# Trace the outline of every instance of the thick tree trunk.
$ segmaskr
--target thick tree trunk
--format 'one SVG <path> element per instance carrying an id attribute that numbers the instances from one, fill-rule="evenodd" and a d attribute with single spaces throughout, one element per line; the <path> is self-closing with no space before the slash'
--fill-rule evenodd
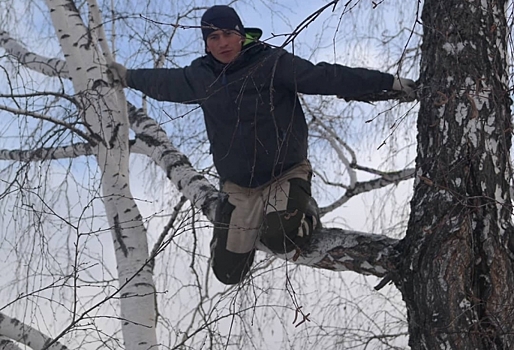
<path id="1" fill-rule="evenodd" d="M 510 102 L 507 85 L 507 30 L 505 14 L 506 0 L 474 0 L 465 2 L 460 0 L 425 0 L 422 16 L 424 31 L 420 80 L 423 89 L 418 124 L 417 175 L 407 236 L 400 246 L 403 251 L 397 283 L 407 305 L 411 348 L 416 349 L 514 349 L 514 286 L 513 255 L 509 243 L 512 236 L 510 185 L 511 177 L 510 157 L 511 139 Z"/>

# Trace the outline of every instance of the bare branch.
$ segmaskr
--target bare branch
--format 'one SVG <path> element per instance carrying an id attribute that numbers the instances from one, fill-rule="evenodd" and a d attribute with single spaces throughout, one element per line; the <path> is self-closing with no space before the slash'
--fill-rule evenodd
<path id="1" fill-rule="evenodd" d="M 187 201 L 187 200 L 183 195 L 177 204 L 174 208 L 169 220 L 165 227 L 164 227 L 151 252 L 149 256 L 152 260 L 164 249 L 163 244 L 164 240 L 169 233 L 170 230 L 172 229 L 176 219 L 177 219 L 179 213 L 183 206 Z M 152 262 L 152 267 L 154 266 Z"/>
<path id="2" fill-rule="evenodd" d="M 331 7 L 335 7 L 339 2 L 339 0 L 335 0 L 326 4 L 322 7 L 318 9 L 303 20 L 293 31 L 293 32 L 287 35 L 287 38 L 282 45 L 283 48 L 293 42 L 300 33 L 304 30 L 313 22 L 327 9 Z"/>
<path id="3" fill-rule="evenodd" d="M 330 128 L 326 126 L 323 122 L 318 119 L 315 119 L 314 122 L 322 137 L 326 139 L 331 145 L 338 155 L 338 156 L 341 161 L 347 168 L 350 179 L 350 183 L 348 187 L 356 186 L 355 185 L 357 182 L 356 172 L 353 170 L 351 165 L 356 162 L 356 156 L 354 151 Z M 341 145 L 350 153 L 351 157 L 351 161 L 349 161 L 340 146 Z"/>
<path id="4" fill-rule="evenodd" d="M 399 171 L 387 173 L 380 173 L 383 175 L 379 178 L 363 182 L 358 182 L 353 186 L 347 189 L 344 195 L 330 205 L 322 208 L 320 208 L 320 217 L 332 211 L 346 203 L 350 199 L 356 195 L 368 192 L 385 187 L 391 184 L 396 184 L 402 181 L 414 178 L 415 169 L 410 168 Z"/>
<path id="5" fill-rule="evenodd" d="M 88 141 L 93 145 L 96 145 L 98 142 L 89 135 L 81 130 L 66 122 L 62 120 L 45 115 L 35 112 L 24 110 L 17 109 L 6 106 L 0 105 L 0 110 L 4 110 L 11 113 L 18 115 L 24 115 L 51 122 L 55 124 L 60 125 L 82 137 L 84 139 Z"/>
<path id="6" fill-rule="evenodd" d="M 38 92 L 29 93 L 21 94 L 0 94 L 0 98 L 20 99 L 21 98 L 29 98 L 45 96 L 52 96 L 56 98 L 57 99 L 59 98 L 63 98 L 69 101 L 80 108 L 79 103 L 74 97 L 60 92 L 48 91 L 40 91 Z"/>

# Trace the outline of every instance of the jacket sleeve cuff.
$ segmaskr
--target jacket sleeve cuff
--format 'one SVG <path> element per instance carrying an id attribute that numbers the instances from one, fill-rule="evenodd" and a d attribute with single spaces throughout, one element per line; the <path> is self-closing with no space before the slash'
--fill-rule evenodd
<path id="1" fill-rule="evenodd" d="M 126 72 L 125 78 L 127 86 L 127 87 L 131 87 L 132 89 L 131 78 L 131 71 L 129 68 Z"/>
<path id="2" fill-rule="evenodd" d="M 381 89 L 384 90 L 392 90 L 392 88 L 394 80 L 394 76 L 391 74 L 387 73 L 383 73 L 384 75 L 382 80 L 382 84 Z"/>

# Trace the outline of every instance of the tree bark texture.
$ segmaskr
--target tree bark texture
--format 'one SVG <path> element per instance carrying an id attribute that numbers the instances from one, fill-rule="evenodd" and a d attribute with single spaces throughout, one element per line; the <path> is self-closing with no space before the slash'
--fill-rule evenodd
<path id="1" fill-rule="evenodd" d="M 506 0 L 501 0 L 425 0 L 422 17 L 424 29 L 420 78 L 421 88 L 421 102 L 418 120 L 418 152 L 416 162 L 416 180 L 407 235 L 400 245 L 401 257 L 396 283 L 401 291 L 407 306 L 411 348 L 416 349 L 514 349 L 514 279 L 512 245 L 511 198 L 509 188 L 512 173 L 510 165 L 511 131 L 510 108 L 511 101 L 508 94 Z"/>

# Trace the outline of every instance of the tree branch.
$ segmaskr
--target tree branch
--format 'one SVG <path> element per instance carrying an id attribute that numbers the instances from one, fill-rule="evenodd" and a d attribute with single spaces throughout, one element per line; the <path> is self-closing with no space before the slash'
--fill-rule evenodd
<path id="1" fill-rule="evenodd" d="M 6 150 L 4 149 L 0 150 L 0 160 L 9 160 L 25 162 L 32 161 L 41 161 L 55 159 L 75 158 L 80 156 L 89 155 L 95 155 L 95 149 L 89 143 L 78 143 L 61 147 L 55 147 L 41 148 L 34 150 Z"/>
<path id="2" fill-rule="evenodd" d="M 397 255 L 395 247 L 399 240 L 391 238 L 385 235 L 365 233 L 334 228 L 324 228 L 315 232 L 309 245 L 304 250 L 300 251 L 292 252 L 288 254 L 274 254 L 259 241 L 257 244 L 258 249 L 283 259 L 291 261 L 297 264 L 336 271 L 352 271 L 366 275 L 373 275 L 379 277 L 384 277 L 388 272 L 396 270 L 394 261 Z"/>
<path id="3" fill-rule="evenodd" d="M 320 209 L 320 216 L 323 216 L 345 204 L 348 200 L 357 195 L 387 186 L 388 185 L 412 178 L 414 177 L 415 169 L 406 169 L 395 172 L 384 172 L 361 166 L 356 163 L 356 157 L 355 153 L 332 129 L 327 126 L 319 119 L 315 119 L 313 123 L 320 133 L 321 137 L 328 141 L 336 152 L 342 163 L 346 166 L 350 180 L 350 184 L 343 186 L 346 190 L 345 194 L 331 204 Z M 380 178 L 358 183 L 355 170 L 365 171 L 380 176 Z M 351 161 L 348 160 L 341 146 L 350 154 Z"/>
<path id="4" fill-rule="evenodd" d="M 77 128 L 62 120 L 41 114 L 40 113 L 17 109 L 6 106 L 0 105 L 0 110 L 4 110 L 11 113 L 18 115 L 25 115 L 33 117 L 37 119 L 45 120 L 64 127 L 75 133 L 91 143 L 92 145 L 96 145 L 98 142 L 89 135 Z"/>
<path id="5" fill-rule="evenodd" d="M 40 350 L 49 345 L 52 339 L 30 326 L 23 323 L 18 320 L 9 317 L 2 313 L 0 313 L 0 335 L 5 336 L 5 337 L 28 346 L 35 350 Z M 47 350 L 67 350 L 67 347 L 57 342 L 56 342 L 47 348 Z"/>
<path id="6" fill-rule="evenodd" d="M 136 134 L 136 141 L 134 148 L 139 152 L 147 155 L 159 166 L 166 172 L 167 176 L 177 187 L 189 201 L 203 212 L 209 220 L 213 221 L 215 216 L 215 211 L 219 198 L 224 195 L 218 191 L 204 176 L 198 173 L 191 164 L 186 156 L 183 154 L 172 145 L 165 132 L 156 121 L 148 117 L 142 109 L 137 109 L 132 105 L 128 106 L 129 119 L 132 129 Z"/>
<path id="7" fill-rule="evenodd" d="M 0 335 L 0 349 L 3 350 L 21 350 L 21 348 L 17 346 L 14 342 L 5 337 L 1 337 Z"/>
<path id="8" fill-rule="evenodd" d="M 415 173 L 415 169 L 410 168 L 399 171 L 387 173 L 385 172 L 381 172 L 381 177 L 373 180 L 362 182 L 358 182 L 353 186 L 347 189 L 344 195 L 328 206 L 320 208 L 320 217 L 343 205 L 349 200 L 356 195 L 368 192 L 385 187 L 391 184 L 396 184 L 402 181 L 414 178 Z"/>
<path id="9" fill-rule="evenodd" d="M 183 195 L 179 201 L 173 209 L 173 211 L 168 222 L 162 231 L 160 235 L 154 245 L 149 256 L 152 261 L 151 264 L 152 268 L 154 268 L 154 258 L 164 249 L 167 244 L 163 244 L 164 241 L 169 232 L 172 228 L 183 206 L 187 201 L 187 200 Z M 169 242 L 173 237 L 168 240 Z"/>
<path id="10" fill-rule="evenodd" d="M 332 129 L 326 126 L 323 122 L 318 119 L 314 119 L 314 124 L 320 133 L 321 137 L 325 138 L 331 145 L 338 155 L 338 156 L 342 163 L 346 166 L 350 180 L 350 184 L 348 187 L 354 186 L 357 182 L 356 173 L 351 166 L 353 164 L 356 162 L 355 152 L 344 142 L 341 139 Z M 350 154 L 351 158 L 351 161 L 348 160 L 340 146 L 344 147 Z"/>
<path id="11" fill-rule="evenodd" d="M 48 76 L 59 77 L 63 79 L 69 78 L 69 74 L 66 61 L 54 58 L 48 58 L 32 53 L 9 36 L 7 32 L 0 30 L 0 47 L 4 47 L 5 51 L 17 59 L 22 64 L 26 67 L 40 73 Z"/>

